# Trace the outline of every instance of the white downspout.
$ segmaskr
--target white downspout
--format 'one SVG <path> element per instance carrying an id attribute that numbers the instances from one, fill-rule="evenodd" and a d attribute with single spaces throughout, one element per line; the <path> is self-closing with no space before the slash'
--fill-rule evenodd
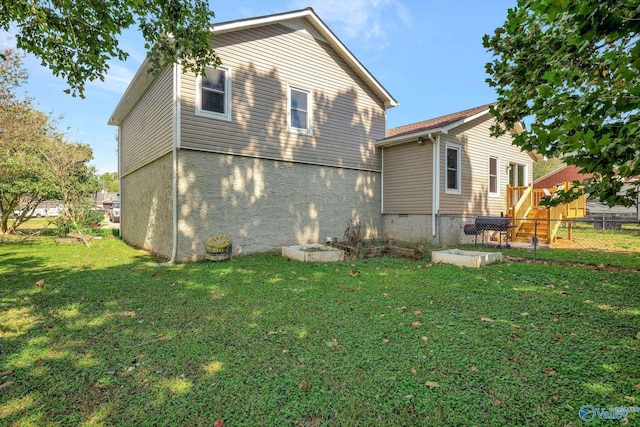
<path id="1" fill-rule="evenodd" d="M 181 82 L 180 75 L 181 70 L 179 64 L 173 64 L 173 136 L 172 159 L 172 249 L 170 261 L 155 265 L 158 266 L 170 265 L 175 263 L 177 255 L 178 233 L 177 215 L 178 211 L 177 207 L 178 203 L 177 192 L 177 156 L 180 143 L 180 119 L 181 105 L 180 86 Z"/>
<path id="2" fill-rule="evenodd" d="M 436 219 L 439 209 L 439 200 L 440 178 L 440 135 L 437 135 L 435 140 L 430 133 L 427 137 L 433 142 L 433 161 L 432 170 L 433 174 L 432 179 L 432 237 L 436 237 Z"/>
<path id="3" fill-rule="evenodd" d="M 119 237 L 122 238 L 122 189 L 123 189 L 122 184 L 122 177 L 121 168 L 122 160 L 121 155 L 122 151 L 121 146 L 121 140 L 122 136 L 121 125 L 118 125 L 117 130 L 117 145 L 118 165 L 118 169 L 117 171 L 119 183 L 119 196 L 118 200 L 120 201 L 121 205 L 121 212 L 119 226 Z"/>
<path id="4" fill-rule="evenodd" d="M 169 263 L 174 263 L 177 257 L 178 243 L 178 184 L 177 169 L 178 153 L 181 143 L 181 68 L 180 64 L 174 64 L 173 69 L 174 74 L 173 109 L 174 114 L 173 139 L 173 163 L 172 167 L 173 171 L 172 194 L 173 201 L 172 212 L 173 221 L 172 226 L 172 232 L 173 236 L 172 243 L 172 254 Z"/>
<path id="5" fill-rule="evenodd" d="M 384 147 L 382 147 L 381 150 L 381 194 L 381 214 L 384 215 Z"/>

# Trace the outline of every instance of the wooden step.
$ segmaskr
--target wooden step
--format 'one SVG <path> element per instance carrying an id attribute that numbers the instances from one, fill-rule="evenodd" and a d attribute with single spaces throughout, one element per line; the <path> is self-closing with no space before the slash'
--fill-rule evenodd
<path id="1" fill-rule="evenodd" d="M 521 238 L 530 238 L 535 236 L 536 234 L 533 232 L 518 232 L 516 236 L 516 237 Z M 539 231 L 537 235 L 539 239 L 547 239 L 548 237 L 548 233 L 541 233 Z"/>

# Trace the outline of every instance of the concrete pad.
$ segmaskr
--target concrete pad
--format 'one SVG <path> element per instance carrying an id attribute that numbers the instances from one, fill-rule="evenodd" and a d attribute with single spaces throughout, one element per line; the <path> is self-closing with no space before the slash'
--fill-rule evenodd
<path id="1" fill-rule="evenodd" d="M 285 246 L 282 247 L 282 256 L 287 258 L 305 262 L 329 262 L 344 261 L 344 251 L 339 249 L 319 244 L 309 244 L 307 245 Z"/>
<path id="2" fill-rule="evenodd" d="M 502 253 L 498 252 L 490 252 L 468 251 L 456 249 L 447 249 L 449 250 L 435 251 L 432 252 L 432 262 L 437 263 L 447 263 L 462 266 L 478 268 L 491 263 L 502 262 Z"/>

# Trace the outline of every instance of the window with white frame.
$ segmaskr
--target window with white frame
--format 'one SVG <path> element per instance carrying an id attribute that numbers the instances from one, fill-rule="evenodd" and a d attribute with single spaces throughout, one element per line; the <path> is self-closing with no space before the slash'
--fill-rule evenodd
<path id="1" fill-rule="evenodd" d="M 493 196 L 497 197 L 500 195 L 499 182 L 499 158 L 495 156 L 489 156 L 489 167 L 488 190 L 489 196 Z"/>
<path id="2" fill-rule="evenodd" d="M 229 68 L 225 67 L 205 67 L 205 76 L 198 76 L 196 86 L 197 86 L 196 99 L 196 114 L 209 117 L 225 120 L 231 120 L 231 73 Z"/>
<path id="3" fill-rule="evenodd" d="M 445 192 L 449 194 L 461 194 L 461 150 L 459 146 L 451 145 L 446 144 L 446 183 Z"/>
<path id="4" fill-rule="evenodd" d="M 306 134 L 312 134 L 311 119 L 311 92 L 309 91 L 293 87 L 288 87 L 288 127 L 290 131 Z"/>

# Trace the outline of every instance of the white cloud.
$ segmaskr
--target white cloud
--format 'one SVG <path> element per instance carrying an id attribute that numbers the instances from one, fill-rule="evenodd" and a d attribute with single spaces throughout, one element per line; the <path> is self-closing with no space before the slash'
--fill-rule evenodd
<path id="1" fill-rule="evenodd" d="M 411 17 L 407 8 L 398 0 L 294 0 L 293 5 L 297 8 L 311 6 L 314 10 L 336 33 L 339 37 L 349 44 L 358 44 L 373 48 L 382 49 L 388 46 L 388 34 L 399 27 L 411 27 Z"/>
<path id="2" fill-rule="evenodd" d="M 96 88 L 119 94 L 123 94 L 134 76 L 136 71 L 121 65 L 115 64 L 110 64 L 109 70 L 105 76 L 104 82 L 97 80 L 89 83 Z M 140 64 L 135 64 L 136 68 Z"/>
<path id="3" fill-rule="evenodd" d="M 15 34 L 13 33 L 2 30 L 0 30 L 0 49 L 16 49 L 16 43 Z"/>

